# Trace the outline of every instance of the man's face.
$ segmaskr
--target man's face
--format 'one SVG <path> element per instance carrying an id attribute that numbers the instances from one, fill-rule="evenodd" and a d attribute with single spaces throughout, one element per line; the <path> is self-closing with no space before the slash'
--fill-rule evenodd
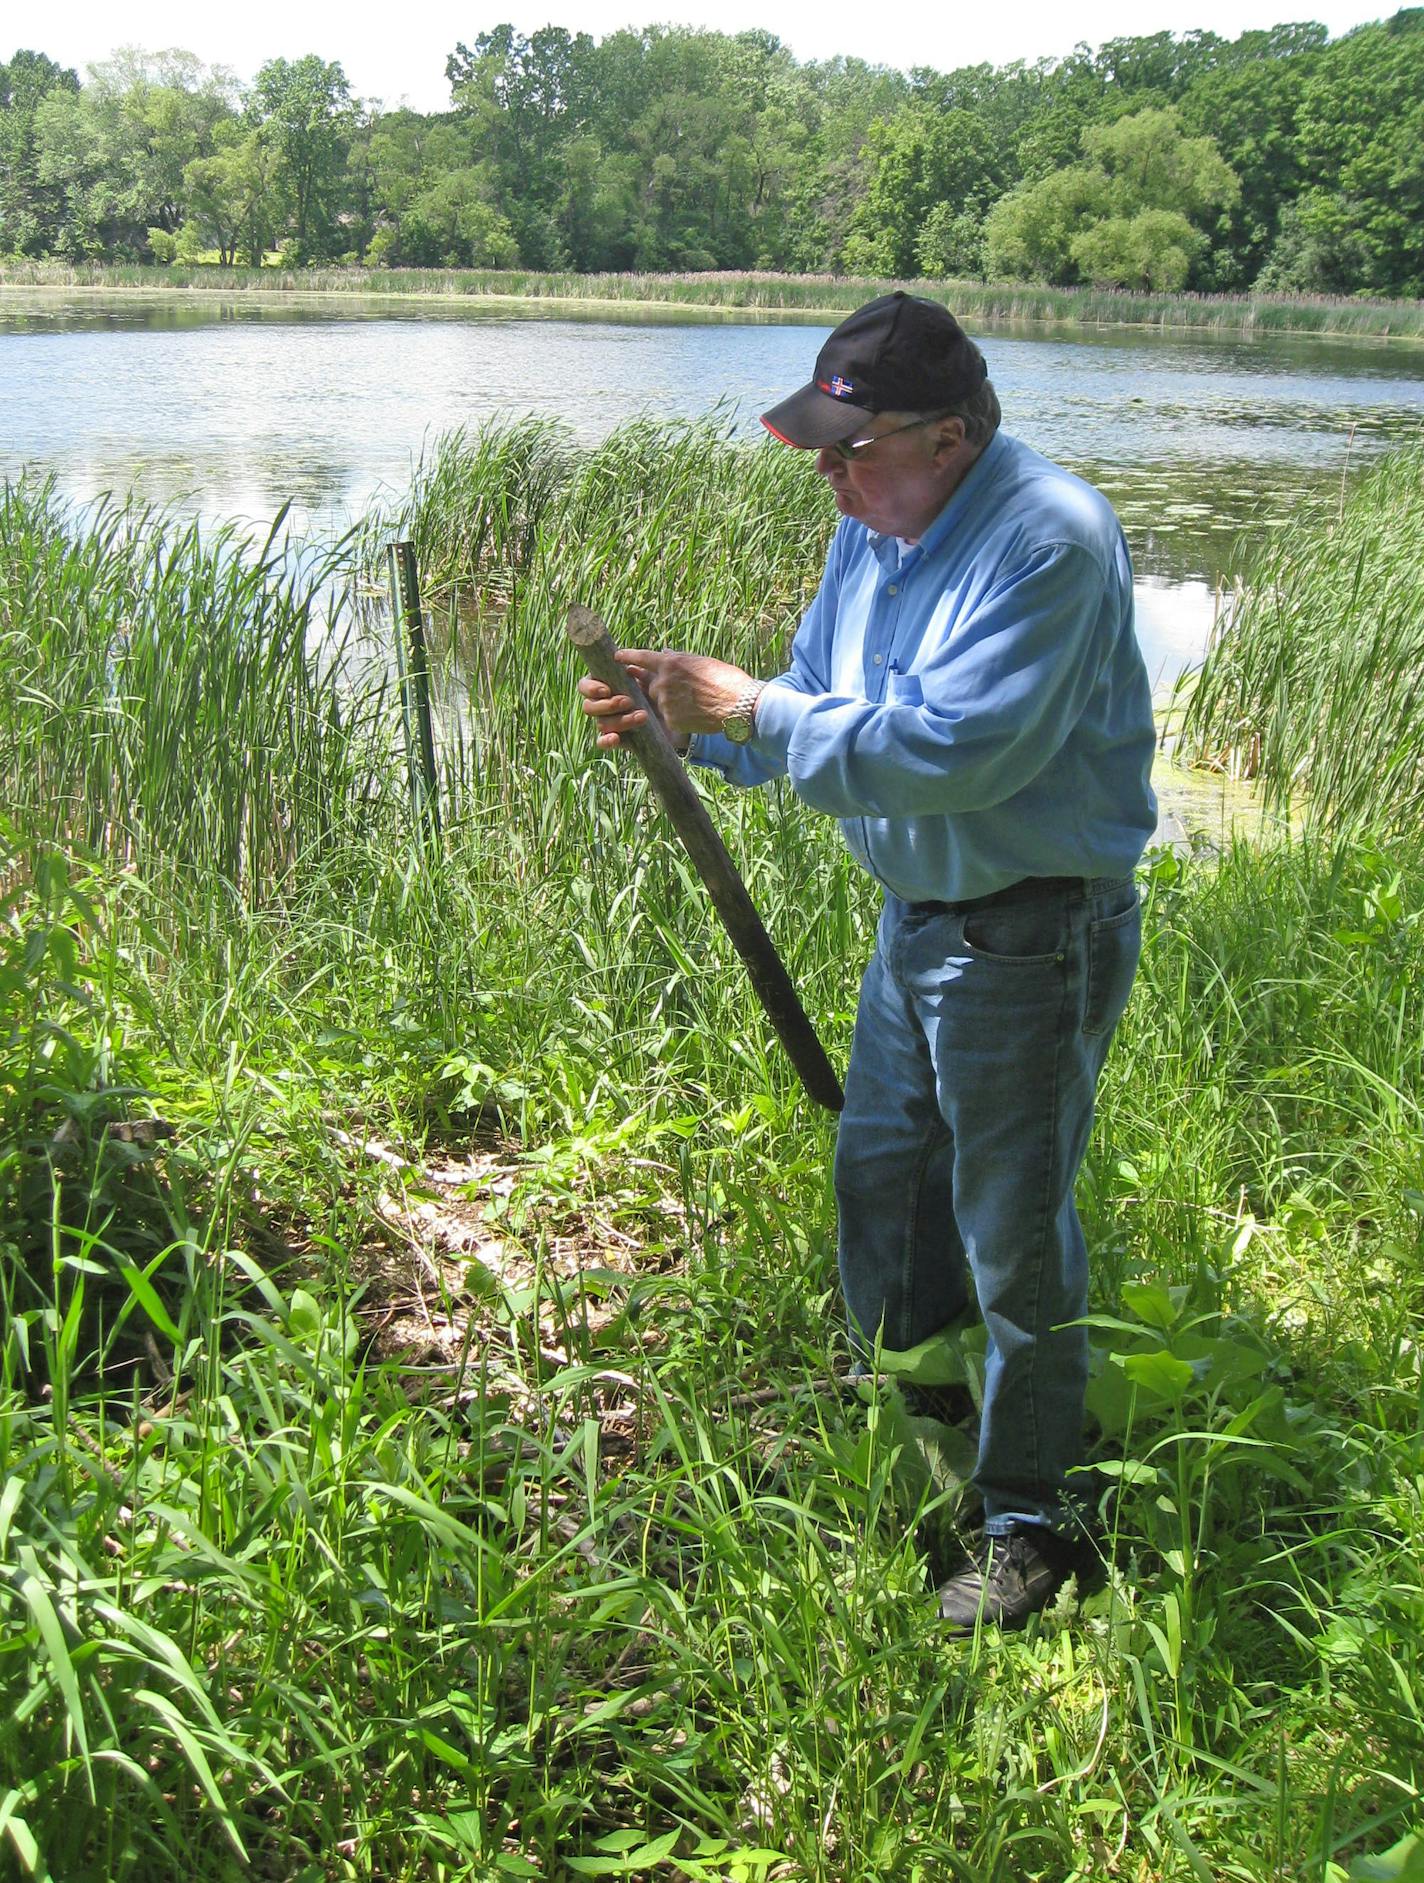
<path id="1" fill-rule="evenodd" d="M 914 414 L 878 413 L 856 437 L 877 440 L 847 460 L 831 446 L 818 451 L 816 468 L 828 481 L 841 514 L 856 519 L 877 533 L 917 539 L 941 508 L 965 469 L 962 420 L 931 420 L 916 424 Z"/>

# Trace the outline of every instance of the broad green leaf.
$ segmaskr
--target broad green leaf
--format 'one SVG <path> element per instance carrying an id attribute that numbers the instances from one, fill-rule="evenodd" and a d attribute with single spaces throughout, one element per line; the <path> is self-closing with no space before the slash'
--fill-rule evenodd
<path id="1" fill-rule="evenodd" d="M 298 1288 L 292 1294 L 288 1316 L 288 1323 L 291 1331 L 296 1337 L 312 1341 L 320 1335 L 323 1323 L 322 1311 L 317 1301 L 308 1291 Z"/>
<path id="2" fill-rule="evenodd" d="M 968 1383 L 968 1369 L 961 1349 L 958 1329 L 938 1333 L 909 1350 L 881 1349 L 878 1358 L 881 1370 L 895 1379 L 918 1385 L 935 1386 Z"/>
<path id="3" fill-rule="evenodd" d="M 1170 1329 L 1178 1317 L 1179 1310 L 1167 1288 L 1159 1283 L 1129 1283 L 1122 1286 L 1121 1295 L 1123 1305 L 1145 1323 L 1164 1330 Z"/>
<path id="4" fill-rule="evenodd" d="M 565 1866 L 577 1874 L 595 1877 L 626 1876 L 649 1870 L 668 1859 L 681 1835 L 680 1829 L 674 1829 L 647 1843 L 621 1854 L 592 1857 L 569 1857 L 564 1859 Z M 612 1840 L 602 1840 L 606 1847 Z"/>
<path id="5" fill-rule="evenodd" d="M 1347 1874 L 1351 1880 L 1359 1879 L 1363 1883 L 1424 1883 L 1424 1833 L 1410 1833 L 1387 1851 L 1374 1856 L 1362 1856 L 1352 1861 Z"/>
<path id="6" fill-rule="evenodd" d="M 469 1756 L 459 1748 L 430 1729 L 422 1726 L 419 1730 L 418 1735 L 423 1744 L 442 1762 L 461 1773 L 468 1773 L 472 1770 Z"/>
<path id="7" fill-rule="evenodd" d="M 1089 1314 L 1078 1318 L 1068 1325 L 1118 1333 L 1139 1341 L 1145 1337 L 1146 1330 L 1140 1322 L 1132 1322 L 1104 1314 Z"/>
<path id="8" fill-rule="evenodd" d="M 1269 1366 L 1271 1356 L 1264 1348 L 1246 1341 L 1184 1332 L 1173 1337 L 1173 1352 L 1179 1357 L 1193 1363 L 1199 1379 L 1207 1388 L 1256 1378 Z"/>
<path id="9" fill-rule="evenodd" d="M 501 1293 L 503 1284 L 493 1270 L 483 1261 L 477 1257 L 467 1257 L 464 1266 L 464 1287 L 470 1294 L 483 1299 L 497 1298 Z"/>
<path id="10" fill-rule="evenodd" d="M 24 1495 L 25 1482 L 20 1476 L 12 1476 L 6 1480 L 3 1490 L 0 1494 L 0 1556 L 4 1555 L 8 1540 L 11 1524 Z"/>
<path id="11" fill-rule="evenodd" d="M 1162 1349 L 1151 1353 L 1114 1356 L 1134 1383 L 1171 1401 L 1178 1400 L 1195 1379 L 1195 1372 L 1190 1363 Z"/>
<path id="12" fill-rule="evenodd" d="M 1155 1467 L 1136 1459 L 1118 1460 L 1104 1460 L 1096 1462 L 1092 1468 L 1100 1474 L 1130 1484 L 1160 1482 L 1161 1472 Z"/>

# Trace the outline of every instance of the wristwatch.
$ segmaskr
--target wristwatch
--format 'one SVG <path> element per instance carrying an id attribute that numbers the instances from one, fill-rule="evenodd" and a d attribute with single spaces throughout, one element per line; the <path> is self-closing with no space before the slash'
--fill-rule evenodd
<path id="1" fill-rule="evenodd" d="M 733 743 L 739 745 L 745 744 L 753 737 L 755 729 L 755 708 L 766 683 L 762 680 L 753 680 L 744 688 L 727 716 L 723 719 L 721 729 L 724 736 Z"/>

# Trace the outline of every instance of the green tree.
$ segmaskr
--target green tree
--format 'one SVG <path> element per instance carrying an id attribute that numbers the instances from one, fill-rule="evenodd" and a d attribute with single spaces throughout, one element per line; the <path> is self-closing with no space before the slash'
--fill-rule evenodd
<path id="1" fill-rule="evenodd" d="M 52 87 L 34 112 L 32 132 L 35 177 L 52 193 L 53 221 L 48 247 L 63 254 L 140 256 L 149 249 L 149 230 L 172 236 L 184 219 L 186 166 L 214 149 L 217 129 L 234 115 L 235 84 L 225 72 L 208 70 L 190 53 L 174 50 L 151 54 L 127 48 L 93 69 L 85 88 Z"/>
<path id="2" fill-rule="evenodd" d="M 367 262 L 397 265 L 444 265 L 440 233 L 441 213 L 406 224 L 413 204 L 444 178 L 476 169 L 469 124 L 455 113 L 425 115 L 403 108 L 374 119 L 369 134 L 353 145 L 350 160 L 355 196 L 361 202 Z M 482 197 L 489 202 L 492 190 L 482 171 Z"/>
<path id="3" fill-rule="evenodd" d="M 1304 177 L 1297 135 L 1297 119 L 1304 83 L 1325 39 L 1324 28 L 1315 28 L 1310 39 L 1272 47 L 1279 33 L 1246 34 L 1230 48 L 1234 57 L 1204 74 L 1184 96 L 1179 110 L 1185 130 L 1214 138 L 1222 157 L 1239 179 L 1240 193 L 1237 203 L 1226 210 L 1214 228 L 1209 286 L 1221 289 L 1241 288 L 1253 282 L 1278 232 L 1282 210 L 1299 194 Z"/>
<path id="4" fill-rule="evenodd" d="M 179 227 L 185 212 L 185 172 L 188 164 L 213 152 L 218 129 L 236 115 L 237 87 L 232 75 L 220 68 L 208 68 L 192 53 L 175 48 L 153 53 L 126 47 L 90 71 L 91 83 L 84 89 L 84 101 L 103 127 L 108 178 L 116 212 L 131 227 L 154 225 L 170 233 Z"/>
<path id="5" fill-rule="evenodd" d="M 628 265 L 630 253 L 625 244 L 632 221 L 635 191 L 630 165 L 624 156 L 610 157 L 594 134 L 586 133 L 571 138 L 564 147 L 562 185 L 557 213 L 561 238 L 573 269 L 589 272 Z"/>
<path id="6" fill-rule="evenodd" d="M 1091 126 L 1083 133 L 1084 162 L 1014 191 L 996 206 L 986 225 L 987 266 L 993 275 L 1065 283 L 1086 279 L 1116 285 L 1169 283 L 1180 288 L 1207 245 L 1203 223 L 1235 201 L 1240 187 L 1209 137 L 1184 137 L 1176 111 L 1151 107 L 1110 122 Z"/>
<path id="7" fill-rule="evenodd" d="M 1177 210 L 1143 209 L 1132 215 L 1107 216 L 1071 239 L 1070 255 L 1082 278 L 1096 283 L 1176 293 L 1185 286 L 1193 264 L 1208 240 Z"/>
<path id="8" fill-rule="evenodd" d="M 975 114 L 963 109 L 936 111 L 917 101 L 902 108 L 893 119 L 871 125 L 865 148 L 868 178 L 864 194 L 853 215 L 843 253 L 844 265 L 853 272 L 906 276 L 917 271 L 919 246 L 934 212 L 942 206 L 979 224 L 987 205 L 1003 192 L 1003 178 Z M 942 217 L 936 228 L 941 234 L 947 227 Z"/>
<path id="9" fill-rule="evenodd" d="M 843 58 L 800 65 L 768 29 L 726 35 L 680 27 L 617 31 L 600 42 L 550 26 L 528 36 L 498 24 L 450 54 L 451 111 L 376 113 L 353 101 L 340 67 L 313 58 L 269 61 L 247 98 L 188 54 L 120 52 L 84 86 L 40 53 L 19 53 L 0 69 L 0 251 L 80 255 L 261 254 L 277 240 L 301 260 L 356 253 L 391 262 L 510 256 L 540 266 L 690 268 L 762 266 L 964 276 L 982 271 L 1066 283 L 1082 279 L 1383 292 L 1424 291 L 1424 30 L 1416 8 L 1332 42 L 1318 24 L 1280 25 L 1227 42 L 1208 32 L 1158 33 L 1079 46 L 1064 60 L 901 73 Z"/>
<path id="10" fill-rule="evenodd" d="M 777 267 L 786 242 L 786 207 L 792 183 L 806 156 L 809 142 L 810 93 L 789 51 L 769 32 L 755 30 L 738 33 L 729 47 L 721 83 L 740 101 L 743 113 L 741 130 L 740 201 L 730 203 L 731 214 L 742 219 L 748 259 L 757 267 Z"/>
<path id="11" fill-rule="evenodd" d="M 1080 156 L 1083 135 L 1090 126 L 1116 110 L 1129 110 L 1133 107 L 1125 96 L 1110 93 L 1085 46 L 1080 46 L 1061 63 L 1037 67 L 1040 84 L 1034 107 L 1017 127 L 1014 156 L 1015 182 L 1033 183 L 1072 166 Z"/>
<path id="12" fill-rule="evenodd" d="M 557 218 L 562 193 L 561 156 L 564 145 L 586 127 L 587 72 L 594 46 L 589 36 L 547 25 L 527 39 L 506 22 L 477 37 L 472 48 L 460 42 L 445 65 L 455 109 L 467 121 L 476 158 L 488 168 L 497 201 L 513 229 L 523 261 L 534 267 L 559 267 L 569 259 Z"/>
<path id="13" fill-rule="evenodd" d="M 1135 95 L 1149 92 L 1165 102 L 1176 101 L 1200 75 L 1215 68 L 1227 54 L 1226 42 L 1210 31 L 1193 30 L 1178 38 L 1166 30 L 1148 36 L 1122 37 L 1105 42 L 1093 57 L 1091 66 L 1106 88 L 1141 102 Z"/>
<path id="14" fill-rule="evenodd" d="M 1074 166 L 1020 187 L 997 203 L 985 222 L 985 265 L 989 278 L 1067 284 L 1079 278 L 1072 254 L 1072 244 L 1078 232 L 1110 213 L 1105 178 L 1087 166 Z"/>
<path id="15" fill-rule="evenodd" d="M 36 167 L 39 183 L 50 191 L 57 210 L 48 246 L 50 252 L 73 260 L 132 253 L 134 225 L 127 211 L 133 206 L 123 186 L 123 153 L 116 147 L 114 114 L 99 108 L 91 95 L 56 88 L 43 99 L 36 110 L 34 124 Z M 140 243 L 146 242 L 147 220 L 138 225 Z"/>
<path id="16" fill-rule="evenodd" d="M 917 272 L 923 276 L 960 279 L 978 278 L 984 274 L 984 217 L 973 211 L 955 211 L 952 204 L 945 202 L 936 205 L 929 213 L 916 241 L 914 253 Z"/>
<path id="17" fill-rule="evenodd" d="M 227 265 L 243 259 L 251 266 L 261 266 L 267 249 L 272 246 L 281 210 L 277 181 L 276 151 L 257 126 L 236 119 L 216 127 L 213 155 L 193 160 L 184 171 L 189 215 L 182 232 L 190 249 L 218 248 L 220 260 Z"/>
<path id="18" fill-rule="evenodd" d="M 837 59 L 799 67 L 795 77 L 798 159 L 785 184 L 777 265 L 814 271 L 838 267 L 857 206 L 865 190 L 868 165 L 866 141 L 872 123 L 892 118 L 910 95 L 910 84 L 903 74 L 850 59 Z"/>
<path id="19" fill-rule="evenodd" d="M 636 183 L 633 266 L 641 268 L 698 270 L 749 265 L 757 249 L 750 216 L 756 173 L 757 106 L 764 73 L 758 72 L 756 56 L 739 58 L 735 43 L 715 34 L 678 28 L 653 29 L 642 36 L 641 110 L 628 125 L 625 147 L 633 160 Z M 612 134 L 605 118 L 604 137 Z"/>
<path id="20" fill-rule="evenodd" d="M 1297 119 L 1297 154 L 1302 173 L 1311 180 L 1272 259 L 1271 277 L 1277 284 L 1324 291 L 1414 295 L 1424 293 L 1424 263 L 1419 234 L 1424 214 L 1424 9 L 1413 7 L 1378 25 L 1364 26 L 1326 48 L 1314 62 L 1301 90 Z"/>
<path id="21" fill-rule="evenodd" d="M 308 55 L 296 60 L 272 59 L 260 69 L 249 103 L 249 116 L 274 158 L 273 188 L 280 204 L 293 260 L 300 264 L 333 256 L 344 246 L 339 225 L 348 149 L 355 129 L 353 102 L 341 65 Z"/>
<path id="22" fill-rule="evenodd" d="M 399 251 L 393 258 L 407 265 L 442 266 L 511 267 L 518 261 L 518 247 L 507 219 L 490 203 L 486 177 L 478 168 L 447 171 L 432 180 L 414 196 L 399 223 Z"/>
<path id="23" fill-rule="evenodd" d="M 53 243 L 56 253 L 140 257 L 148 248 L 150 227 L 171 235 L 183 217 L 183 169 L 194 156 L 211 147 L 214 127 L 231 109 L 224 80 L 209 81 L 198 61 L 187 53 L 144 54 L 127 50 L 110 63 L 91 69 L 91 83 L 78 92 L 52 91 L 35 114 L 38 173 L 56 192 L 61 208 Z"/>
<path id="24" fill-rule="evenodd" d="M 1113 213 L 1129 216 L 1147 208 L 1173 211 L 1195 222 L 1236 198 L 1240 186 L 1210 137 L 1184 137 L 1177 112 L 1150 108 L 1088 130 L 1082 140 L 1087 163 L 1105 178 L 1107 201 Z"/>
<path id="25" fill-rule="evenodd" d="M 53 185 L 40 181 L 36 116 L 41 103 L 57 90 L 76 96 L 80 88 L 76 71 L 62 67 L 42 53 L 20 49 L 7 64 L 0 64 L 0 254 L 37 255 L 47 253 L 55 241 L 63 214 L 62 193 Z"/>

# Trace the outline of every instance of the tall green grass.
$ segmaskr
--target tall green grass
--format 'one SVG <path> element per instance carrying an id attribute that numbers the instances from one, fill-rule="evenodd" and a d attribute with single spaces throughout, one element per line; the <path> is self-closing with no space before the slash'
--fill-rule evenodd
<path id="1" fill-rule="evenodd" d="M 198 291 L 356 293 L 377 296 L 468 296 L 769 312 L 821 313 L 838 318 L 875 295 L 903 285 L 947 299 L 960 313 L 981 321 L 1032 321 L 1193 329 L 1249 334 L 1256 332 L 1332 334 L 1417 339 L 1424 335 L 1424 307 L 1418 302 L 1330 296 L 1167 294 L 938 279 L 903 281 L 884 278 L 726 271 L 700 274 L 548 273 L 524 270 L 312 268 L 303 270 L 236 268 L 209 264 L 167 267 L 11 262 L 0 269 L 0 286 L 20 286 Z"/>
<path id="2" fill-rule="evenodd" d="M 0 707 L 0 755 L 11 809 L 34 832 L 152 866 L 160 857 L 238 888 L 280 884 L 369 799 L 381 756 L 362 703 L 339 683 L 341 617 L 319 611 L 330 568 L 301 566 L 277 539 L 280 517 L 265 545 L 244 545 L 230 529 L 202 540 L 197 527 L 131 504 L 102 501 L 80 529 L 46 484 L 0 486 L 0 645 L 9 680 Z"/>
<path id="3" fill-rule="evenodd" d="M 1110 1067 L 1081 1198 L 1095 1269 L 1092 1472 L 1109 1558 L 1104 1583 L 1020 1638 L 946 1644 L 925 1591 L 926 1514 L 905 1493 L 908 1427 L 891 1393 L 843 1394 L 828 1182 L 831 1122 L 801 1104 L 728 949 L 636 777 L 590 748 L 561 627 L 569 598 L 603 607 L 621 636 L 693 637 L 766 667 L 777 659 L 833 519 L 794 455 L 733 445 L 715 425 L 629 431 L 584 454 L 555 434 L 466 436 L 433 455 L 396 524 L 417 531 L 443 641 L 445 845 L 412 831 L 378 686 L 354 712 L 312 628 L 323 601 L 287 564 L 261 577 L 270 622 L 305 625 L 267 691 L 233 623 L 201 756 L 271 811 L 216 898 L 194 745 L 167 747 L 196 807 L 122 818 L 132 777 L 101 727 L 93 825 L 53 804 L 65 723 L 42 650 L 60 577 L 8 580 L 0 962 L 0 1608 L 0 1846 L 19 1875 L 90 1879 L 595 1877 L 855 1880 L 1358 1877 L 1418 1827 L 1424 1774 L 1419 1377 L 1424 959 L 1417 845 L 1301 844 L 1150 861 L 1144 975 Z M 839 1058 L 874 901 L 830 831 L 781 790 L 738 799 L 716 788 L 713 809 Z M 185 538 L 173 522 L 146 519 L 145 548 L 27 496 L 3 569 L 87 570 L 97 648 L 116 561 L 131 589 Z M 261 740 L 287 686 L 325 704 Z M 171 600 L 147 621 L 188 662 L 189 627 Z M 315 823 L 291 777 L 332 780 Z M 89 721 L 72 708 L 71 764 L 82 760 Z M 174 1138 L 115 1135 L 156 1116 Z M 463 1209 L 468 1242 L 431 1227 Z"/>
<path id="4" fill-rule="evenodd" d="M 1424 818 L 1424 743 L 1419 732 L 1424 680 L 1424 448 L 1394 453 L 1342 494 L 1337 514 L 1308 517 L 1275 536 L 1242 575 L 1185 709 L 1181 740 L 1188 756 L 1258 779 L 1268 801 L 1283 807 L 1298 799 L 1310 827 L 1364 825 L 1383 835 L 1416 831 Z"/>

